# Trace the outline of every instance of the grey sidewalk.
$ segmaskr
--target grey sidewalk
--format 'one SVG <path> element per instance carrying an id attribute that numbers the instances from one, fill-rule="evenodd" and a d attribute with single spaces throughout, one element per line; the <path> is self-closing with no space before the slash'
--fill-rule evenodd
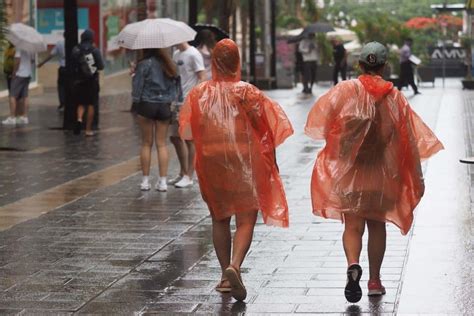
<path id="1" fill-rule="evenodd" d="M 370 300 L 365 295 L 359 304 L 353 305 L 346 302 L 343 295 L 345 280 L 345 260 L 341 242 L 342 225 L 338 222 L 325 220 L 312 216 L 310 206 L 309 183 L 316 152 L 321 146 L 302 134 L 306 116 L 314 100 L 298 100 L 296 89 L 271 91 L 267 93 L 281 103 L 295 127 L 295 134 L 278 151 L 278 159 L 290 206 L 290 229 L 278 229 L 258 224 L 253 245 L 243 267 L 243 277 L 250 294 L 245 304 L 237 303 L 229 296 L 216 293 L 213 289 L 221 274 L 212 249 L 210 216 L 196 186 L 186 190 L 170 189 L 165 195 L 155 191 L 144 193 L 138 191 L 139 174 L 135 174 L 113 185 L 94 191 L 66 205 L 0 233 L 0 314 L 77 313 L 97 314 L 170 313 L 314 313 L 446 313 L 459 314 L 466 311 L 462 306 L 472 306 L 472 290 L 459 280 L 473 275 L 464 270 L 452 269 L 453 260 L 441 260 L 443 255 L 447 258 L 452 250 L 457 253 L 456 259 L 467 265 L 472 261 L 470 227 L 470 210 L 468 175 L 465 167 L 452 160 L 465 149 L 463 130 L 452 131 L 463 118 L 463 103 L 454 106 L 448 101 L 468 99 L 473 96 L 454 87 L 445 90 L 423 89 L 423 94 L 411 100 L 416 110 L 440 136 L 448 149 L 426 165 L 427 194 L 419 208 L 413 235 L 403 237 L 395 227 L 389 226 L 388 247 L 381 274 L 388 292 L 384 297 Z M 135 131 L 125 138 L 121 132 L 102 134 L 95 142 L 110 143 L 110 154 L 101 144 L 93 155 L 88 156 L 70 149 L 80 163 L 90 164 L 99 169 L 132 155 L 136 147 L 137 136 Z M 115 120 L 121 116 L 112 110 L 106 129 L 127 121 L 126 127 L 133 129 L 133 121 Z M 453 288 L 466 293 L 456 302 L 458 310 L 441 298 L 451 298 Z M 445 218 L 430 215 L 444 212 L 448 201 L 452 206 L 453 220 L 447 223 Z M 7 156 L 0 152 L 2 162 L 7 157 L 19 166 L 30 161 L 21 156 Z M 56 136 L 58 148 L 51 152 L 60 159 L 67 157 L 67 151 L 61 155 L 60 137 Z M 460 220 L 465 227 L 451 239 L 443 234 L 450 236 Z M 127 151 L 120 150 L 115 155 L 116 137 Z M 437 274 L 452 270 L 452 281 Z M 367 271 L 367 257 L 364 249 L 362 267 Z M 453 172 L 457 175 L 452 181 L 447 181 Z M 66 134 L 63 147 L 70 143 Z M 435 257 L 437 247 L 444 250 Z M 26 131 L 27 139 L 35 131 Z M 465 238 L 463 246 L 459 245 L 460 238 Z M 362 285 L 365 292 L 366 272 Z M 322 87 L 317 93 L 321 93 L 328 88 Z"/>

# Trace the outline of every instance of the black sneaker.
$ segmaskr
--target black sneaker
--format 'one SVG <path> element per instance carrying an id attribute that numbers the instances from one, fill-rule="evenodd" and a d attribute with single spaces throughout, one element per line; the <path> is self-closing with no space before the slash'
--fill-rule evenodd
<path id="1" fill-rule="evenodd" d="M 76 121 L 74 127 L 73 132 L 75 135 L 79 135 L 81 131 L 82 127 L 82 122 L 80 121 Z"/>
<path id="2" fill-rule="evenodd" d="M 346 286 L 344 291 L 345 297 L 350 303 L 355 303 L 361 300 L 362 294 L 362 290 L 359 284 L 362 274 L 362 268 L 357 264 L 353 264 L 347 268 L 347 281 Z"/>

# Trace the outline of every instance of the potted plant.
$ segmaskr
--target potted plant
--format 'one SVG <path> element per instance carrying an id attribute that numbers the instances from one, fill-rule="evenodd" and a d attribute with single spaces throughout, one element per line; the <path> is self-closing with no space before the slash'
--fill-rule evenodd
<path id="1" fill-rule="evenodd" d="M 462 46 L 465 50 L 466 54 L 466 60 L 467 72 L 465 77 L 462 81 L 463 89 L 474 89 L 474 82 L 472 74 L 472 49 L 471 45 L 472 41 L 470 36 L 466 36 L 462 37 L 461 42 Z"/>

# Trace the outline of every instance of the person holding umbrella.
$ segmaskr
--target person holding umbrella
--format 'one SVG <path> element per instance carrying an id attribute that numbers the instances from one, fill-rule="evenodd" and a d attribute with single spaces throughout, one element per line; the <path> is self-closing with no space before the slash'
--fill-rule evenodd
<path id="1" fill-rule="evenodd" d="M 14 58 L 14 65 L 11 82 L 10 93 L 10 116 L 2 122 L 4 125 L 27 124 L 29 123 L 28 114 L 28 97 L 29 85 L 32 74 L 32 66 L 35 60 L 34 55 L 24 50 L 17 49 Z"/>
<path id="2" fill-rule="evenodd" d="M 204 24 L 198 23 L 192 26 L 198 33 L 196 37 L 193 41 L 189 42 L 190 45 L 195 46 L 199 50 L 203 57 L 206 71 L 206 79 L 209 80 L 212 78 L 211 63 L 211 59 L 212 51 L 217 42 L 225 38 L 229 38 L 229 34 L 225 31 L 217 26 L 212 24 Z"/>
<path id="3" fill-rule="evenodd" d="M 15 59 L 15 52 L 16 54 L 15 46 L 10 42 L 8 42 L 8 47 L 4 50 L 3 61 L 3 70 L 7 84 L 7 87 L 9 96 L 11 95 L 10 91 L 11 87 L 11 83 L 14 69 Z M 11 100 L 9 97 L 9 104 L 11 108 Z"/>
<path id="4" fill-rule="evenodd" d="M 132 95 L 133 102 L 138 105 L 136 107 L 136 112 L 138 116 L 137 120 L 142 134 L 142 144 L 140 153 L 143 177 L 140 186 L 141 190 L 148 191 L 151 187 L 149 178 L 151 157 L 151 149 L 155 141 L 157 148 L 159 171 L 159 178 L 155 187 L 156 191 L 167 192 L 167 186 L 168 153 L 166 140 L 171 117 L 171 104 L 177 97 L 179 82 L 175 79 L 177 75 L 176 67 L 166 50 L 162 49 L 144 49 L 141 53 L 142 57 L 138 61 L 133 78 Z"/>
<path id="5" fill-rule="evenodd" d="M 29 124 L 28 113 L 28 93 L 30 80 L 31 80 L 33 64 L 35 61 L 35 53 L 47 50 L 41 33 L 40 35 L 33 27 L 20 23 L 14 23 L 7 28 L 7 38 L 16 48 L 15 56 L 10 89 L 10 116 L 1 122 L 5 125 Z"/>
<path id="6" fill-rule="evenodd" d="M 333 47 L 334 68 L 333 75 L 333 81 L 335 86 L 338 82 L 339 73 L 340 71 L 342 80 L 346 80 L 347 64 L 347 60 L 348 54 L 340 38 L 336 37 L 331 39 L 331 43 Z"/>
<path id="7" fill-rule="evenodd" d="M 239 270 L 251 245 L 258 210 L 261 210 L 264 222 L 269 225 L 288 227 L 289 223 L 288 207 L 283 186 L 276 161 L 275 149 L 294 133 L 290 122 L 281 107 L 254 86 L 240 80 L 240 57 L 237 45 L 231 39 L 225 39 L 218 42 L 213 51 L 212 60 L 212 79 L 193 88 L 189 93 L 181 110 L 179 118 L 179 133 L 184 140 L 194 140 L 196 147 L 196 170 L 203 199 L 207 204 L 212 218 L 213 234 L 213 242 L 222 273 L 221 279 L 215 290 L 222 292 L 229 292 L 237 300 L 245 300 L 247 293 Z M 236 230 L 233 240 L 231 235 L 230 222 L 234 215 L 236 220 Z"/>
<path id="8" fill-rule="evenodd" d="M 150 162 L 152 145 L 156 143 L 158 153 L 159 173 L 159 178 L 154 188 L 161 192 L 167 192 L 168 155 L 167 140 L 168 131 L 172 115 L 171 104 L 175 102 L 182 102 L 182 94 L 176 65 L 165 49 L 177 44 L 193 40 L 197 33 L 185 23 L 167 18 L 159 18 L 157 19 L 148 19 L 127 25 L 119 34 L 117 38 L 118 45 L 130 49 L 139 51 L 139 58 L 133 73 L 132 92 L 132 97 L 142 135 L 142 141 L 140 153 L 143 178 L 139 189 L 146 191 L 151 190 L 150 179 Z"/>
<path id="9" fill-rule="evenodd" d="M 200 42 L 197 48 L 201 54 L 203 58 L 205 69 L 206 76 L 206 80 L 210 80 L 212 77 L 211 64 L 211 60 L 212 52 L 216 44 L 215 34 L 209 29 L 204 29 L 198 32 L 198 36 L 196 36 L 200 38 Z"/>
<path id="10" fill-rule="evenodd" d="M 300 42 L 298 46 L 298 50 L 302 56 L 302 61 L 303 89 L 302 93 L 310 95 L 312 92 L 312 87 L 316 79 L 317 64 L 318 58 L 318 48 L 315 41 L 315 33 L 308 33 Z"/>

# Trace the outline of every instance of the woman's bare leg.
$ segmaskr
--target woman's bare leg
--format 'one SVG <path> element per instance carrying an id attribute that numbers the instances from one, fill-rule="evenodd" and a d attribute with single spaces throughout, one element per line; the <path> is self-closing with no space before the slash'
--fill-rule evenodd
<path id="1" fill-rule="evenodd" d="M 193 179 L 194 169 L 195 149 L 194 141 L 190 140 L 185 140 L 188 155 L 187 156 L 188 160 L 187 162 L 187 166 L 186 175 L 188 175 L 191 180 Z"/>
<path id="2" fill-rule="evenodd" d="M 232 258 L 231 263 L 235 268 L 239 269 L 249 249 L 252 242 L 255 223 L 256 223 L 258 210 L 248 212 L 236 214 L 236 231 L 234 236 L 232 254 Z"/>
<path id="3" fill-rule="evenodd" d="M 187 157 L 186 147 L 184 142 L 180 137 L 172 136 L 170 138 L 171 143 L 174 145 L 177 155 L 180 166 L 180 175 L 183 176 L 185 175 L 188 167 L 187 166 L 187 161 L 186 157 Z"/>
<path id="4" fill-rule="evenodd" d="M 166 177 L 168 169 L 168 156 L 167 137 L 169 125 L 169 121 L 156 121 L 155 139 L 157 147 L 157 152 L 159 168 L 159 177 Z"/>
<path id="5" fill-rule="evenodd" d="M 77 121 L 82 122 L 85 110 L 85 109 L 84 105 L 78 105 L 77 108 Z"/>
<path id="6" fill-rule="evenodd" d="M 365 219 L 352 214 L 344 214 L 345 225 L 345 229 L 343 235 L 343 244 L 346 257 L 348 265 L 359 263 L 360 255 L 362 248 L 362 237 L 364 233 L 365 225 Z"/>
<path id="7" fill-rule="evenodd" d="M 94 115 L 94 109 L 93 105 L 89 105 L 87 108 L 86 128 L 86 133 L 91 133 L 92 131 L 92 126 Z"/>
<path id="8" fill-rule="evenodd" d="M 381 222 L 369 220 L 367 221 L 368 233 L 368 249 L 369 269 L 370 279 L 373 280 L 380 279 L 380 273 L 381 267 L 385 252 L 386 246 L 386 226 L 384 222 Z"/>
<path id="9" fill-rule="evenodd" d="M 140 156 L 141 162 L 142 172 L 143 176 L 149 176 L 150 171 L 151 155 L 151 151 L 153 144 L 153 137 L 154 121 L 146 118 L 142 116 L 138 115 L 137 120 L 141 130 L 142 140 Z"/>
<path id="10" fill-rule="evenodd" d="M 222 279 L 224 278 L 223 276 L 225 269 L 229 266 L 231 259 L 231 236 L 230 223 L 231 217 L 219 221 L 213 219 L 212 226 L 213 245 L 221 268 L 222 274 Z"/>

